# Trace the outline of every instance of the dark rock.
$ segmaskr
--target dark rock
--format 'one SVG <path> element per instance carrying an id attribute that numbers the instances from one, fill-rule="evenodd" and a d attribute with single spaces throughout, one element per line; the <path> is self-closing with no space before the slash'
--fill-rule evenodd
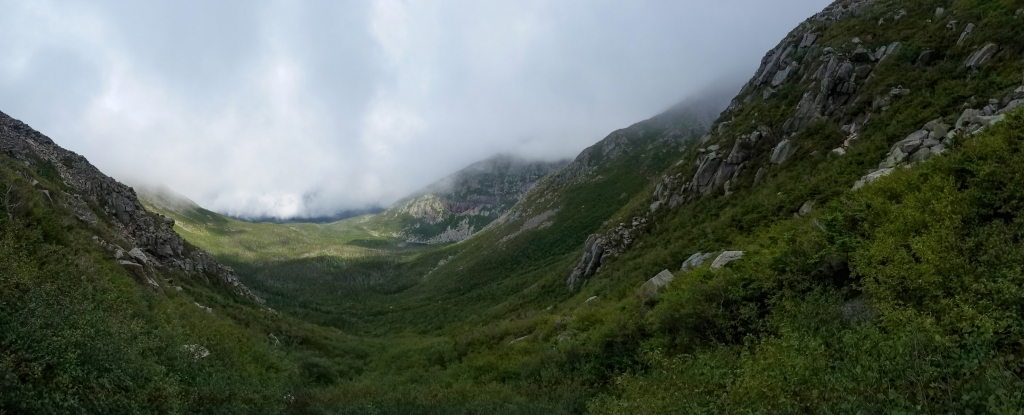
<path id="1" fill-rule="evenodd" d="M 783 84 L 787 80 L 791 73 L 796 72 L 800 66 L 794 62 L 795 63 L 791 63 L 784 68 L 778 71 L 774 77 L 771 83 L 771 87 L 777 87 Z"/>
<path id="2" fill-rule="evenodd" d="M 1011 101 L 1002 109 L 997 113 L 1004 114 L 1012 111 L 1023 105 L 1024 105 L 1024 99 L 1016 99 Z"/>
<path id="3" fill-rule="evenodd" d="M 704 159 L 694 176 L 693 182 L 696 187 L 706 187 L 710 185 L 717 172 L 722 160 L 716 157 L 712 153 L 712 155 Z"/>
<path id="4" fill-rule="evenodd" d="M 854 71 L 855 79 L 859 80 L 863 80 L 868 78 L 872 71 L 872 65 L 858 65 Z"/>
<path id="5" fill-rule="evenodd" d="M 760 183 L 763 179 L 767 172 L 767 171 L 764 167 L 760 167 L 762 168 L 759 168 L 755 175 L 754 181 L 754 185 Z"/>
<path id="6" fill-rule="evenodd" d="M 853 64 L 848 61 L 841 65 L 836 73 L 836 79 L 841 80 L 848 80 L 852 76 L 854 68 Z"/>
<path id="7" fill-rule="evenodd" d="M 919 55 L 915 62 L 915 65 L 922 66 L 929 66 L 938 60 L 938 53 L 933 50 L 926 50 Z"/>
<path id="8" fill-rule="evenodd" d="M 605 249 L 604 245 L 605 241 L 596 235 L 591 235 L 587 240 L 584 246 L 584 252 L 583 256 L 573 271 L 567 283 L 570 291 L 575 289 L 576 284 L 580 282 L 584 278 L 592 276 L 600 266 Z"/>
<path id="9" fill-rule="evenodd" d="M 858 63 L 864 63 L 872 61 L 874 58 L 874 54 L 862 45 L 859 45 L 856 49 L 851 56 L 851 61 Z"/>
<path id="10" fill-rule="evenodd" d="M 983 115 L 983 112 L 978 110 L 972 109 L 968 109 L 964 111 L 964 112 L 955 124 L 955 129 L 959 130 L 964 128 L 966 123 L 970 122 L 974 117 Z"/>

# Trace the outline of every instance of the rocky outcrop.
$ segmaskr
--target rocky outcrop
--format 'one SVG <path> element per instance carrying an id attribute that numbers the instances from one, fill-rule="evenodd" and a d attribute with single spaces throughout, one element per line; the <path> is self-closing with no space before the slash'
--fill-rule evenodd
<path id="1" fill-rule="evenodd" d="M 590 236 L 585 243 L 583 256 L 571 272 L 567 282 L 568 289 L 571 291 L 584 283 L 586 279 L 597 273 L 603 263 L 606 263 L 608 259 L 619 255 L 630 247 L 640 234 L 647 231 L 648 221 L 645 217 L 636 217 L 629 223 L 622 223 L 602 234 L 595 234 Z"/>
<path id="2" fill-rule="evenodd" d="M 890 123 L 899 118 L 888 112 L 930 92 L 914 91 L 901 85 L 901 70 L 932 71 L 931 67 L 943 62 L 955 64 L 959 60 L 967 68 L 956 75 L 971 79 L 999 65 L 1006 72 L 1000 45 L 978 37 L 983 33 L 972 23 L 953 20 L 963 14 L 958 6 L 932 11 L 893 2 L 877 3 L 872 0 L 838 0 L 801 24 L 763 57 L 756 72 L 695 147 L 677 165 L 659 178 L 644 212 L 634 212 L 652 220 L 667 216 L 680 207 L 706 197 L 727 197 L 746 188 L 762 186 L 767 178 L 806 158 L 827 161 L 846 156 L 859 143 L 864 132 L 872 131 L 871 142 L 878 139 L 876 127 L 873 120 L 884 119 Z M 869 171 L 854 185 L 857 189 L 892 172 L 895 168 L 925 161 L 948 150 L 957 137 L 974 133 L 1001 121 L 1005 113 L 1024 104 L 1024 86 L 980 105 L 972 97 L 956 124 L 949 118 L 936 120 L 891 142 L 891 148 L 875 169 Z M 960 47 L 938 49 L 935 44 L 922 45 L 917 38 L 900 39 L 911 30 L 936 30 L 935 37 L 945 36 L 947 46 L 958 40 Z M 867 11 L 880 17 L 876 26 L 862 18 L 832 31 L 838 21 L 866 16 Z M 807 216 L 810 204 L 793 213 L 798 217 Z M 575 268 L 576 277 L 587 277 L 584 267 Z M 832 148 L 817 148 L 830 139 Z M 907 55 L 906 48 L 917 51 L 913 57 Z"/>
<path id="3" fill-rule="evenodd" d="M 798 145 L 785 138 L 774 149 L 771 155 L 770 162 L 773 164 L 782 164 L 798 150 Z"/>
<path id="4" fill-rule="evenodd" d="M 219 263 L 204 251 L 186 246 L 185 241 L 173 230 L 174 220 L 148 212 L 143 207 L 134 190 L 105 175 L 89 163 L 84 157 L 60 147 L 47 137 L 19 121 L 0 112 L 0 152 L 29 167 L 54 169 L 61 180 L 71 190 L 59 199 L 75 211 L 78 218 L 86 223 L 96 224 L 96 216 L 106 216 L 119 235 L 133 246 L 123 247 L 96 239 L 116 256 L 118 251 L 126 252 L 131 261 L 124 259 L 122 264 L 144 284 L 154 283 L 146 269 L 174 269 L 192 276 L 212 276 L 227 284 L 237 294 L 261 303 L 264 302 L 240 282 L 232 269 Z M 94 213 L 85 201 L 93 203 L 100 211 Z"/>
<path id="5" fill-rule="evenodd" d="M 653 196 L 649 211 L 675 208 L 698 198 L 713 195 L 730 195 L 739 185 L 759 184 L 772 168 L 781 168 L 801 150 L 798 133 L 810 125 L 829 122 L 839 126 L 847 137 L 840 146 L 831 150 L 829 156 L 844 156 L 856 142 L 865 125 L 896 103 L 912 95 L 912 91 L 898 84 L 881 88 L 871 84 L 877 68 L 890 62 L 903 48 L 903 42 L 873 40 L 873 34 L 842 39 L 829 38 L 829 44 L 821 44 L 822 32 L 837 21 L 862 16 L 876 2 L 869 0 L 838 0 L 800 25 L 764 56 L 758 69 L 702 141 L 708 145 L 699 149 L 692 160 L 693 172 L 664 175 Z M 887 168 L 923 161 L 950 148 L 950 135 L 975 132 L 1001 120 L 1002 114 L 1024 104 L 1024 87 L 1002 99 L 994 99 L 982 109 L 967 110 L 954 127 L 938 123 L 915 133 L 926 137 L 910 137 L 896 144 L 877 170 L 868 173 L 857 187 L 887 174 Z M 798 89 L 800 98 L 796 105 L 787 109 L 790 115 L 779 125 L 763 125 L 738 135 L 731 116 L 750 104 L 776 105 L 776 92 L 786 87 Z M 975 70 L 985 67 L 1000 53 L 997 43 L 979 43 L 967 57 L 963 65 Z M 935 18 L 946 18 L 950 30 L 963 29 L 957 44 L 966 45 L 978 41 L 974 23 L 959 24 L 941 7 Z M 945 59 L 945 52 L 929 49 L 921 52 L 913 64 L 919 67 L 926 67 Z M 908 15 L 906 10 L 892 10 L 878 25 L 897 24 Z"/>
<path id="6" fill-rule="evenodd" d="M 511 207 L 544 176 L 565 166 L 569 160 L 552 162 L 530 161 L 507 155 L 498 155 L 472 165 L 438 181 L 406 198 L 399 201 L 380 215 L 391 220 L 410 216 L 413 223 L 405 225 L 400 234 L 410 242 L 434 244 L 458 242 L 468 238 L 508 212 Z"/>
<path id="7" fill-rule="evenodd" d="M 637 294 L 640 298 L 642 302 L 646 303 L 657 299 L 660 289 L 665 286 L 674 279 L 674 275 L 668 270 L 663 270 L 646 282 L 638 289 Z"/>
<path id="8" fill-rule="evenodd" d="M 999 49 L 998 44 L 990 43 L 980 48 L 967 59 L 965 66 L 969 68 L 978 68 L 984 65 L 995 56 Z"/>
<path id="9" fill-rule="evenodd" d="M 711 269 L 719 269 L 737 260 L 742 259 L 744 252 L 742 251 L 725 251 L 720 254 L 711 265 Z"/>
<path id="10" fill-rule="evenodd" d="M 713 255 L 710 253 L 702 253 L 698 252 L 689 257 L 688 259 L 683 262 L 680 268 L 680 272 L 688 272 L 699 267 L 709 259 Z"/>
<path id="11" fill-rule="evenodd" d="M 959 137 L 975 134 L 1004 120 L 1007 112 L 1017 109 L 1024 101 L 1024 85 L 1002 97 L 989 100 L 987 105 L 981 109 L 967 108 L 951 127 L 941 119 L 934 120 L 924 125 L 922 129 L 914 132 L 904 139 L 894 144 L 877 169 L 870 172 L 854 184 L 853 190 L 857 190 L 891 173 L 896 167 L 910 167 L 917 163 L 925 161 L 934 156 L 942 154 L 948 150 Z"/>

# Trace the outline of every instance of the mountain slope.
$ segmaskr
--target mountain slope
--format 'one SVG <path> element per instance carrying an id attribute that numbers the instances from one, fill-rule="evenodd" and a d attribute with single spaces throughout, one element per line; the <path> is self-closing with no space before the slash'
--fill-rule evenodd
<path id="1" fill-rule="evenodd" d="M 380 215 L 380 220 L 398 222 L 401 229 L 399 234 L 411 242 L 419 242 L 432 244 L 462 241 L 485 227 L 504 213 L 543 176 L 564 166 L 568 161 L 546 162 L 531 161 L 508 155 L 497 155 L 469 166 L 426 187 L 399 201 Z"/>
<path id="2" fill-rule="evenodd" d="M 116 257 L 145 268 L 168 268 L 181 271 L 190 276 L 210 274 L 233 287 L 235 293 L 263 302 L 238 281 L 232 270 L 219 264 L 204 251 L 189 246 L 172 229 L 174 221 L 165 217 L 155 216 L 145 210 L 132 189 L 104 175 L 80 156 L 57 146 L 53 141 L 20 122 L 0 112 L 0 150 L 7 156 L 59 183 L 58 189 L 43 189 L 49 201 L 56 199 L 66 206 L 73 209 L 78 220 L 94 225 L 104 217 L 117 232 L 117 241 L 97 241 L 104 247 L 115 252 Z"/>
<path id="3" fill-rule="evenodd" d="M 596 413 L 753 412 L 873 412 L 900 407 L 909 411 L 998 412 L 1022 404 L 1001 391 L 1019 389 L 1020 362 L 1011 344 L 1021 320 L 1008 296 L 983 294 L 991 283 L 1013 293 L 1022 285 L 1014 265 L 986 252 L 1019 251 L 1020 188 L 1012 184 L 1021 176 L 1020 115 L 1012 115 L 1020 100 L 1024 25 L 1011 2 L 957 1 L 838 1 L 800 26 L 763 60 L 761 68 L 705 137 L 591 235 L 577 238 L 572 265 L 547 265 L 533 274 L 544 284 L 516 286 L 521 292 L 463 334 L 498 354 L 512 340 L 524 367 L 556 366 L 595 383 L 615 382 L 616 387 L 587 407 Z M 466 272 L 465 281 L 508 269 L 505 281 L 531 269 L 528 263 L 489 265 Z M 501 255 L 482 248 L 445 264 L 454 274 Z M 678 269 L 696 253 L 710 253 L 710 259 L 691 273 Z M 548 293 L 565 286 L 580 293 L 564 301 Z M 637 294 L 645 282 L 664 292 L 652 299 Z M 738 262 L 716 261 L 725 250 L 745 252 Z M 561 268 L 560 284 L 550 281 L 550 268 Z M 518 246 L 513 256 L 530 251 Z M 550 347 L 562 352 L 544 355 Z"/>
<path id="4" fill-rule="evenodd" d="M 673 163 L 683 151 L 705 133 L 710 120 L 725 106 L 725 100 L 718 93 L 710 96 L 689 100 L 660 115 L 613 133 L 584 151 L 570 164 L 540 180 L 505 216 L 471 239 L 451 247 L 419 256 L 403 272 L 413 275 L 429 275 L 422 282 L 395 296 L 387 303 L 401 305 L 401 310 L 390 313 L 381 324 L 409 326 L 426 333 L 467 320 L 475 323 L 521 308 L 524 301 L 534 306 L 556 303 L 568 295 L 558 277 L 562 266 L 573 256 L 579 240 L 603 225 L 646 188 L 648 182 Z"/>
<path id="5" fill-rule="evenodd" d="M 271 325 L 283 323 L 234 277 L 234 273 L 172 232 L 170 220 L 144 211 L 131 189 L 102 174 L 80 156 L 62 149 L 48 138 L 0 112 L 0 340 L 0 413 L 191 413 L 245 411 L 253 413 L 273 413 L 284 409 L 280 398 L 286 391 L 293 365 L 273 352 L 265 340 Z M 233 320 L 241 317 L 262 323 L 246 327 Z"/>
<path id="6" fill-rule="evenodd" d="M 999 412 L 1021 407 L 1020 397 L 1004 392 L 1021 389 L 1021 361 L 1014 341 L 1024 323 L 1013 299 L 1022 285 L 1016 259 L 1022 251 L 1020 221 L 1022 163 L 1020 103 L 1024 23 L 1015 3 L 978 1 L 840 1 L 802 23 L 767 55 L 749 83 L 700 140 L 658 159 L 653 151 L 635 159 L 615 153 L 617 137 L 639 149 L 671 132 L 643 123 L 617 133 L 535 187 L 501 220 L 468 241 L 424 255 L 410 264 L 408 272 L 427 276 L 422 283 L 394 296 L 380 311 L 382 324 L 453 336 L 450 359 L 443 360 L 450 374 L 567 388 L 579 381 L 588 413 L 878 412 L 895 409 L 911 412 Z M 679 268 L 697 253 L 710 254 L 702 266 Z M 653 161 L 643 174 L 633 174 L 646 160 Z M 605 162 L 605 153 L 628 163 Z"/>
<path id="7" fill-rule="evenodd" d="M 316 272 L 325 279 L 367 275 L 396 284 L 381 290 L 352 290 L 320 280 L 290 294 L 291 310 L 317 327 L 295 320 L 277 320 L 273 330 L 292 325 L 305 328 L 278 355 L 251 341 L 272 327 L 244 311 L 253 303 L 233 293 L 214 307 L 247 316 L 251 332 L 232 330 L 241 345 L 231 350 L 223 340 L 213 354 L 250 353 L 259 364 L 224 394 L 196 392 L 202 399 L 182 399 L 186 412 L 226 394 L 232 406 L 253 396 L 281 398 L 285 384 L 296 385 L 294 413 L 676 413 L 1016 413 L 1024 404 L 1024 360 L 1021 353 L 1024 234 L 1024 127 L 1021 47 L 1024 43 L 1024 12 L 1016 2 L 969 0 L 839 0 L 799 26 L 770 51 L 731 105 L 695 100 L 607 136 L 563 168 L 540 179 L 499 219 L 461 243 L 427 247 L 389 261 L 342 264 Z M 51 218 L 29 177 L 54 190 L 58 169 L 41 162 L 33 170 L 5 158 L 4 176 L 25 199 L 6 199 L 0 261 L 20 278 L 47 264 L 46 250 L 18 248 L 37 240 L 68 250 L 60 235 L 89 240 L 71 212 Z M 32 376 L 36 342 L 59 351 L 44 331 L 31 331 L 32 312 L 79 284 L 76 278 L 40 278 L 27 282 L 8 277 L 2 280 L 0 368 L 39 381 L 61 377 Z M 243 276 L 275 268 L 283 275 L 309 271 L 253 261 Z M 183 279 L 186 294 L 222 298 L 204 284 Z M 31 296 L 35 282 L 59 281 L 67 290 Z M 101 337 L 128 338 L 108 324 L 88 344 L 111 348 Z M 245 360 L 226 361 L 202 375 L 237 373 Z M 128 355 L 123 368 L 149 368 L 147 354 Z M 132 383 L 115 378 L 116 385 L 143 384 L 141 396 L 159 396 L 159 383 Z M 16 383 L 20 405 L 33 403 L 29 382 Z M 90 245 L 97 263 L 121 271 L 98 246 Z M 192 380 L 191 365 L 181 364 L 170 371 Z M 359 332 L 359 340 L 339 335 L 330 326 Z M 156 355 L 172 355 L 187 335 Z"/>

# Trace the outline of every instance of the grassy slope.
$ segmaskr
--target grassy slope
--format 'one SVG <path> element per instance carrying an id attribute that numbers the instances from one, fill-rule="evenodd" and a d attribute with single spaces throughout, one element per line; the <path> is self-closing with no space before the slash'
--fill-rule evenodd
<path id="1" fill-rule="evenodd" d="M 330 410 L 342 413 L 508 413 L 873 412 L 898 409 L 909 412 L 1009 412 L 1024 405 L 1016 391 L 1024 388 L 1019 339 L 1024 313 L 1019 307 L 1024 232 L 1021 228 L 1024 122 L 1018 114 L 1002 125 L 959 143 L 949 154 L 897 173 L 856 193 L 847 189 L 868 169 L 877 165 L 890 145 L 938 116 L 952 122 L 972 96 L 982 100 L 1018 86 L 1024 65 L 1011 50 L 977 73 L 966 70 L 961 63 L 980 42 L 995 41 L 1002 45 L 1024 45 L 1024 23 L 1012 17 L 1015 5 L 1008 1 L 955 1 L 880 2 L 866 16 L 819 28 L 820 44 L 840 46 L 856 35 L 879 45 L 899 40 L 905 47 L 864 88 L 882 93 L 899 84 L 916 92 L 870 122 L 848 156 L 836 159 L 812 156 L 812 150 L 827 152 L 844 138 L 836 125 L 824 123 L 806 128 L 794 137 L 802 151 L 755 188 L 746 176 L 729 196 L 717 194 L 656 217 L 654 226 L 629 252 L 611 261 L 579 292 L 569 293 L 564 284 L 587 235 L 647 210 L 655 179 L 662 173 L 692 173 L 693 149 L 659 149 L 603 165 L 591 178 L 564 186 L 541 186 L 518 206 L 523 215 L 463 243 L 394 260 L 386 266 L 322 268 L 323 276 L 382 272 L 381 280 L 405 282 L 396 289 L 360 291 L 358 296 L 327 294 L 304 309 L 294 291 L 280 297 L 304 317 L 367 334 L 357 344 L 328 336 L 329 329 L 305 325 L 312 334 L 295 343 L 337 353 L 303 355 L 304 381 L 316 387 L 304 390 L 297 405 L 304 411 Z M 677 278 L 656 304 L 642 307 L 633 292 L 639 284 L 664 268 L 675 269 L 691 252 L 741 248 L 749 254 L 729 269 L 703 270 Z M 772 101 L 741 106 L 725 136 L 734 136 L 763 123 L 778 131 L 806 85 L 786 85 Z M 968 45 L 955 46 L 957 33 L 944 30 L 944 21 L 927 22 L 938 5 L 961 21 L 979 25 Z M 550 227 L 514 234 L 533 216 L 558 209 Z M 946 60 L 926 68 L 912 63 L 926 47 L 942 51 Z M 811 217 L 796 219 L 792 214 L 808 199 L 819 205 Z M 903 8 L 907 13 L 899 25 L 877 25 L 877 21 Z M 281 266 L 264 267 L 286 274 L 305 272 Z"/>
<path id="2" fill-rule="evenodd" d="M 243 222 L 201 208 L 180 196 L 162 194 L 150 190 L 141 192 L 144 205 L 150 210 L 175 219 L 175 230 L 190 242 L 212 253 L 221 261 L 234 268 L 249 286 L 261 293 L 271 306 L 316 323 L 339 327 L 358 334 L 370 329 L 361 319 L 362 309 L 354 306 L 341 312 L 329 308 L 335 304 L 351 305 L 408 287 L 413 282 L 395 273 L 402 260 L 428 249 L 422 246 L 403 246 L 403 240 L 388 236 L 397 229 L 390 228 L 394 223 L 375 216 L 362 216 L 326 224 L 300 223 L 283 224 Z"/>
<path id="3" fill-rule="evenodd" d="M 1024 67 L 1012 45 L 1024 45 L 1024 27 L 1011 2 L 923 1 L 911 3 L 880 2 L 865 16 L 818 28 L 821 45 L 842 46 L 855 36 L 870 40 L 870 47 L 900 41 L 904 48 L 877 70 L 864 90 L 883 94 L 899 84 L 916 92 L 873 118 L 848 156 L 836 159 L 812 156 L 813 150 L 826 153 L 845 138 L 836 124 L 824 123 L 808 127 L 793 138 L 802 150 L 782 168 L 773 168 L 762 185 L 750 187 L 752 168 L 731 196 L 716 195 L 657 217 L 654 228 L 630 252 L 612 261 L 577 295 L 564 292 L 564 282 L 586 235 L 600 228 L 607 217 L 629 218 L 646 210 L 654 183 L 634 176 L 630 201 L 615 203 L 613 187 L 570 188 L 558 197 L 561 217 L 552 227 L 500 243 L 516 227 L 496 228 L 411 266 L 425 271 L 435 259 L 457 253 L 454 259 L 395 302 L 390 324 L 452 333 L 451 349 L 436 352 L 449 373 L 487 381 L 548 386 L 553 392 L 579 386 L 585 400 L 589 389 L 608 393 L 590 402 L 589 410 L 601 413 L 671 413 L 685 407 L 694 412 L 780 411 L 849 412 L 901 408 L 913 411 L 991 411 L 1019 407 L 1021 364 L 1013 340 L 1022 321 L 1011 300 L 1021 285 L 1014 259 L 1020 251 L 1018 178 L 1021 174 L 1019 119 L 966 143 L 951 154 L 897 175 L 859 194 L 847 189 L 869 169 L 876 167 L 890 145 L 937 117 L 953 123 L 967 101 L 999 97 L 1018 86 Z M 663 300 L 652 308 L 641 307 L 633 290 L 661 269 L 674 269 L 694 251 L 745 249 L 750 255 L 731 270 L 698 272 L 673 284 Z M 742 105 L 724 136 L 743 134 L 760 124 L 779 131 L 806 85 L 782 87 L 774 101 Z M 962 62 L 978 47 L 992 40 L 1005 50 L 979 72 L 964 69 Z M 945 20 L 929 22 L 939 5 L 947 8 L 947 17 L 979 25 L 967 44 L 956 46 L 959 31 L 946 31 Z M 793 213 L 807 200 L 817 201 L 824 233 L 809 219 L 793 219 Z M 945 59 L 932 66 L 914 66 L 914 59 L 925 49 L 940 50 Z M 590 219 L 583 207 L 599 201 L 608 209 Z M 902 9 L 907 12 L 899 24 L 877 25 Z M 602 176 L 628 178 L 630 164 Z M 692 164 L 684 163 L 665 172 L 692 172 Z M 538 204 L 533 213 L 547 209 L 538 196 L 522 203 Z M 568 395 L 561 410 L 578 410 Z"/>
<path id="4" fill-rule="evenodd" d="M 65 204 L 68 190 L 52 168 L 31 169 L 0 155 L 0 184 L 5 196 L 0 202 L 0 413 L 280 413 L 286 410 L 285 395 L 302 393 L 303 389 L 322 380 L 356 375 L 362 371 L 367 343 L 354 344 L 347 335 L 267 311 L 202 278 L 165 271 L 153 276 L 163 287 L 157 290 L 141 286 L 92 237 L 123 243 L 101 212 L 95 225 L 76 220 L 74 211 Z M 196 345 L 210 351 L 207 357 L 196 359 L 185 345 Z M 164 278 L 171 279 L 184 290 L 174 291 Z M 195 306 L 196 301 L 214 310 L 210 314 Z M 281 341 L 276 345 L 267 335 L 273 335 Z"/>
<path id="5" fill-rule="evenodd" d="M 666 413 L 690 406 L 692 410 L 871 411 L 888 407 L 991 410 L 1019 405 L 1015 397 L 999 392 L 1018 388 L 1019 365 L 1013 345 L 990 340 L 1012 338 L 1020 317 L 1002 312 L 998 318 L 971 310 L 994 310 L 983 296 L 961 297 L 959 292 L 976 279 L 992 284 L 1014 293 L 1020 288 L 1013 265 L 977 251 L 954 249 L 958 240 L 972 240 L 971 245 L 1020 250 L 1015 228 L 1017 195 L 1009 190 L 1020 173 L 1018 122 L 968 146 L 969 152 L 927 163 L 921 172 L 899 173 L 900 185 L 884 185 L 853 197 L 847 189 L 868 169 L 876 166 L 890 145 L 939 116 L 951 124 L 971 97 L 999 97 L 1019 84 L 1023 67 L 1011 48 L 979 72 L 970 72 L 961 63 L 973 49 L 990 40 L 1003 45 L 1021 45 L 1022 26 L 1009 3 L 960 1 L 950 7 L 947 2 L 918 2 L 897 6 L 883 2 L 867 16 L 820 29 L 825 46 L 872 33 L 874 43 L 904 42 L 904 49 L 865 88 L 884 92 L 899 84 L 918 92 L 871 121 L 849 156 L 835 160 L 810 155 L 815 150 L 826 153 L 845 137 L 830 123 L 809 127 L 793 138 L 803 149 L 782 169 L 773 169 L 766 183 L 752 189 L 747 180 L 733 196 L 713 196 L 659 217 L 653 230 L 632 251 L 608 264 L 583 292 L 545 312 L 538 304 L 524 303 L 467 331 L 467 342 L 489 345 L 488 372 L 543 381 L 543 367 L 557 366 L 601 384 L 613 373 L 626 373 L 615 393 L 592 403 L 594 412 Z M 676 284 L 667 298 L 651 310 L 641 307 L 633 294 L 638 285 L 664 268 L 674 269 L 693 252 L 740 248 L 753 254 L 737 270 L 699 273 Z M 770 103 L 755 102 L 740 109 L 724 137 L 763 124 L 778 130 L 800 95 L 792 85 Z M 794 220 L 791 215 L 808 199 L 830 207 L 821 214 L 831 222 L 848 215 L 863 229 L 830 229 L 823 234 L 807 220 Z M 980 28 L 965 46 L 954 46 L 959 32 L 946 32 L 944 22 L 926 22 L 940 4 L 962 22 L 976 22 Z M 865 301 L 877 317 L 861 327 L 838 317 L 854 300 Z M 913 61 L 926 47 L 944 51 L 946 60 L 932 67 L 914 66 Z M 568 256 L 543 292 L 553 295 L 576 255 Z M 633 201 L 619 213 L 623 218 L 642 213 L 651 200 L 645 196 Z M 904 7 L 908 14 L 900 25 L 878 26 L 877 20 Z M 486 261 L 476 257 L 447 265 L 458 267 Z M 937 325 L 947 312 L 957 314 L 956 321 Z M 522 336 L 531 336 L 509 350 L 507 342 Z M 970 202 L 996 198 L 1007 206 Z M 946 231 L 943 226 L 973 222 L 977 228 L 959 226 Z M 921 303 L 924 293 L 944 306 Z M 971 352 L 945 352 L 947 346 L 967 348 Z M 666 173 L 693 170 L 686 163 Z M 559 341 L 556 335 L 569 335 L 577 340 Z M 597 302 L 583 304 L 583 299 L 598 295 Z M 914 370 L 927 371 L 918 377 L 905 375 Z M 1003 211 L 999 216 L 984 215 L 993 210 Z M 838 334 L 845 343 L 831 342 Z"/>

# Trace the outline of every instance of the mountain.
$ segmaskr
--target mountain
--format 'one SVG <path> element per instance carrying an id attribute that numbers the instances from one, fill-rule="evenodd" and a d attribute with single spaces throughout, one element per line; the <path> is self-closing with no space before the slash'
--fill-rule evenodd
<path id="1" fill-rule="evenodd" d="M 542 162 L 530 161 L 511 155 L 498 155 L 473 164 L 426 187 L 399 201 L 380 215 L 381 219 L 398 222 L 401 229 L 398 234 L 410 241 L 431 244 L 458 242 L 466 239 L 506 213 L 508 209 L 542 177 L 565 166 L 569 161 Z"/>
<path id="2" fill-rule="evenodd" d="M 95 242 L 110 251 L 121 264 L 134 272 L 147 283 L 155 287 L 162 286 L 145 272 L 154 268 L 166 268 L 182 272 L 187 276 L 212 275 L 222 282 L 230 285 L 236 293 L 258 302 L 263 301 L 238 281 L 232 270 L 221 265 L 204 251 L 190 247 L 172 229 L 174 221 L 166 217 L 151 214 L 144 209 L 133 189 L 117 182 L 102 173 L 81 156 L 57 146 L 52 140 L 20 122 L 0 112 L 0 150 L 8 157 L 56 183 L 57 187 L 40 189 L 48 201 L 72 210 L 79 221 L 92 225 L 108 224 L 114 232 L 109 241 L 100 238 L 107 235 L 94 235 Z M 40 181 L 22 173 L 35 186 L 39 186 Z"/>
<path id="3" fill-rule="evenodd" d="M 233 270 L 184 240 L 172 230 L 174 220 L 145 210 L 132 189 L 101 173 L 83 157 L 58 146 L 51 139 L 0 112 L 0 354 L 0 413 L 49 413 L 228 412 L 249 406 L 252 413 L 282 411 L 282 398 L 298 367 L 275 353 L 267 337 L 286 337 L 282 327 L 293 327 L 297 335 L 305 323 L 280 316 L 238 280 Z"/>
<path id="4" fill-rule="evenodd" d="M 103 180 L 117 197 L 75 183 L 102 174 L 18 122 L 0 122 L 4 200 L 0 231 L 0 411 L 41 412 L 58 402 L 79 412 L 161 412 L 672 414 L 676 413 L 1014 413 L 1024 406 L 1020 333 L 1024 325 L 1024 122 L 1021 47 L 1024 43 L 1024 11 L 1014 2 L 971 0 L 839 0 L 802 23 L 766 54 L 738 95 L 687 100 L 662 114 L 607 135 L 566 165 L 535 177 L 490 167 L 424 190 L 381 214 L 326 224 L 250 224 L 208 214 L 183 200 L 157 195 L 142 204 L 171 216 L 186 239 L 179 256 L 168 220 L 140 210 L 131 190 Z M 198 251 L 193 243 L 232 265 L 273 311 L 219 279 L 186 274 L 174 265 Z M 129 239 L 162 264 L 146 271 L 162 289 L 136 282 L 93 237 L 128 248 Z M 482 218 L 471 237 L 452 244 L 406 244 L 437 237 L 472 215 Z M 168 236 L 150 243 L 146 217 Z"/>

